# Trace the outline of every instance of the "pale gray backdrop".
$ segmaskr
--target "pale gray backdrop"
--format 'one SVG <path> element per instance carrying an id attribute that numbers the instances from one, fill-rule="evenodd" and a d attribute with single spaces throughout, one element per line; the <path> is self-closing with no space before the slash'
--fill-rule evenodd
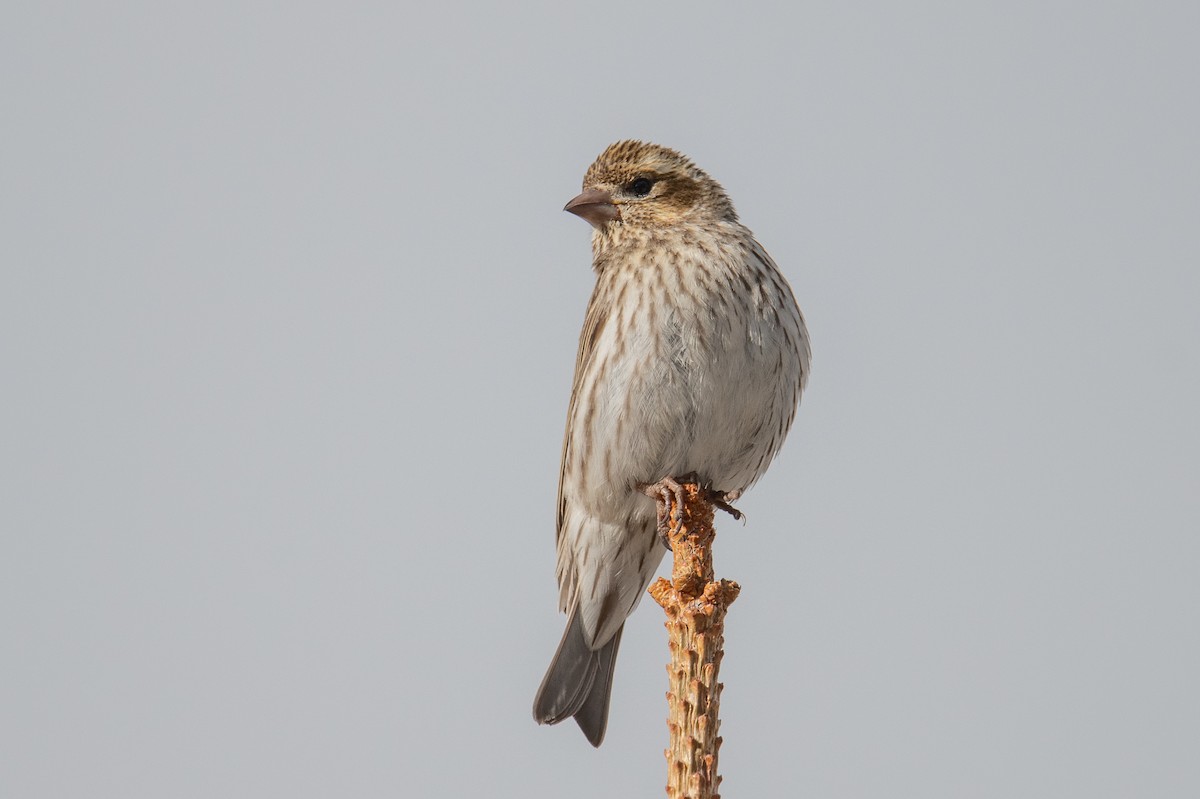
<path id="1" fill-rule="evenodd" d="M 742 502 L 749 524 L 720 521 L 717 569 L 745 586 L 729 620 L 722 760 L 726 797 L 1192 797 L 1200 795 L 1200 423 L 1200 143 L 1198 8 L 1194 2 L 798 3 L 788 9 L 612 1 L 586 4 L 8 3 L 0 16 L 2 427 L 0 431 L 0 794 L 6 797 L 256 797 L 661 796 L 665 643 L 657 608 L 644 602 L 624 636 L 607 743 L 595 752 L 572 725 L 536 728 L 530 701 L 561 630 L 554 583 L 553 510 L 560 442 L 579 326 L 591 284 L 588 226 L 560 210 L 596 153 L 616 138 L 643 137 L 682 149 L 720 180 L 795 287 L 814 336 L 814 372 L 794 432 L 773 470 Z"/>

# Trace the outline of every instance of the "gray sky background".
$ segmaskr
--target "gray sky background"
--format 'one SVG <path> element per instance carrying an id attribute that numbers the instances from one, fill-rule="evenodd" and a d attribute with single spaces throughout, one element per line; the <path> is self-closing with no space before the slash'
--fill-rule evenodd
<path id="1" fill-rule="evenodd" d="M 641 137 L 682 149 L 719 180 L 794 286 L 812 331 L 815 360 L 809 389 L 782 457 L 741 504 L 749 524 L 720 523 L 717 570 L 745 587 L 729 618 L 721 762 L 727 797 L 1192 797 L 1200 795 L 1200 147 L 1200 6 L 1192 2 L 800 3 L 789 10 L 613 1 L 600 4 L 265 4 L 7 4 L 0 16 L 3 146 L 0 155 L 0 402 L 0 793 L 7 797 L 660 796 L 665 779 L 665 643 L 658 609 L 646 601 L 626 627 L 607 742 L 595 752 L 572 725 L 539 729 L 530 719 L 531 698 L 561 632 L 554 579 L 553 499 L 576 340 L 592 281 L 588 226 L 560 210 L 601 148 L 618 138 Z"/>

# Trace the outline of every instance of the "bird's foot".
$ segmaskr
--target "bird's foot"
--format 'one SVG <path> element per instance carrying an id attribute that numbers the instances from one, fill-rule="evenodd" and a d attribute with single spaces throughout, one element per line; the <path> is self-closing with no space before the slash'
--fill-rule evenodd
<path id="1" fill-rule="evenodd" d="M 693 481 L 694 475 L 677 479 L 668 476 L 656 483 L 640 483 L 636 486 L 641 492 L 655 500 L 658 506 L 657 523 L 657 530 L 660 540 L 668 551 L 673 551 L 670 539 L 670 530 L 680 522 L 685 498 L 684 483 Z M 674 506 L 670 505 L 673 498 Z"/>
<path id="2" fill-rule="evenodd" d="M 698 475 L 694 472 L 676 478 L 666 477 L 656 483 L 639 483 L 635 487 L 646 495 L 656 500 L 658 507 L 657 532 L 665 548 L 674 551 L 670 539 L 670 530 L 680 522 L 685 499 L 684 484 L 699 484 L 706 500 L 719 509 L 740 521 L 745 519 L 745 515 L 731 504 L 741 496 L 742 492 L 738 490 L 726 492 L 712 488 L 710 484 L 701 484 Z M 674 500 L 673 508 L 670 500 Z"/>
<path id="3" fill-rule="evenodd" d="M 741 496 L 742 492 L 738 490 L 728 492 L 720 491 L 712 488 L 707 485 L 704 489 L 706 493 L 708 501 L 715 507 L 730 515 L 736 520 L 740 521 L 745 519 L 745 514 L 734 507 L 730 503 L 737 500 Z"/>

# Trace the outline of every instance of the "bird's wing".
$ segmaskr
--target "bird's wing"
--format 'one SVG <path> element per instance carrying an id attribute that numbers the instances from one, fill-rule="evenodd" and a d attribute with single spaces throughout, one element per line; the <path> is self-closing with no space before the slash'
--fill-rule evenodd
<path id="1" fill-rule="evenodd" d="M 779 302 L 788 303 L 795 312 L 794 316 L 785 314 L 781 320 L 781 329 L 791 348 L 798 356 L 798 381 L 795 398 L 797 403 L 807 381 L 812 357 L 811 346 L 805 321 L 790 284 L 773 259 L 756 239 L 751 238 L 751 255 L 759 260 L 779 297 Z"/>
<path id="2" fill-rule="evenodd" d="M 564 481 L 567 461 L 571 450 L 571 437 L 577 405 L 577 397 L 589 362 L 593 354 L 595 344 L 601 335 L 609 316 L 609 303 L 601 300 L 602 293 L 598 284 L 590 299 L 580 337 L 571 395 L 569 402 L 560 469 L 560 477 L 558 487 L 556 523 L 556 543 L 561 546 L 561 539 L 565 514 Z"/>

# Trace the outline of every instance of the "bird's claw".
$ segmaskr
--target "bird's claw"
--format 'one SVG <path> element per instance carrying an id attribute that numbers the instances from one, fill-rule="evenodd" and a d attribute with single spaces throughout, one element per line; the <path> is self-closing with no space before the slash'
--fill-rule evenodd
<path id="1" fill-rule="evenodd" d="M 642 483 L 637 485 L 638 489 L 648 496 L 656 500 L 662 510 L 658 513 L 657 530 L 660 539 L 666 549 L 673 551 L 670 539 L 670 529 L 680 523 L 685 496 L 683 483 L 671 477 L 666 477 L 656 483 Z M 674 498 L 674 508 L 670 505 Z M 687 482 L 686 477 L 682 482 Z M 670 509 L 669 514 L 665 509 Z"/>
<path id="2" fill-rule="evenodd" d="M 736 520 L 743 521 L 746 515 L 734 507 L 730 503 L 737 500 L 741 496 L 741 491 L 723 492 L 709 487 L 705 489 L 708 501 L 715 507 L 730 515 Z"/>
<path id="3" fill-rule="evenodd" d="M 656 501 L 660 508 L 657 521 L 657 531 L 660 539 L 667 550 L 674 551 L 670 539 L 670 530 L 679 524 L 685 500 L 684 484 L 691 483 L 699 484 L 698 474 L 692 473 L 678 478 L 666 477 L 656 483 L 639 483 L 636 487 L 643 493 Z M 704 493 L 706 500 L 719 509 L 740 521 L 745 519 L 745 515 L 730 504 L 741 496 L 741 490 L 726 492 L 713 489 L 709 483 L 700 488 Z M 670 505 L 673 498 L 674 506 Z"/>

